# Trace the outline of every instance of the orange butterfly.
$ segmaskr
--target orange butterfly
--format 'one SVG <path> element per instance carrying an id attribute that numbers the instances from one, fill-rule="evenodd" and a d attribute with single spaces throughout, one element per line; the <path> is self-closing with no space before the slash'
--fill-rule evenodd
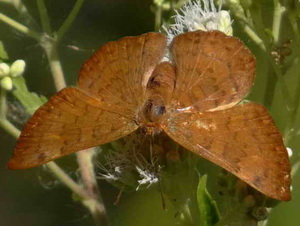
<path id="1" fill-rule="evenodd" d="M 68 154 L 116 140 L 129 134 L 141 127 L 149 134 L 156 134 L 163 131 L 175 141 L 187 149 L 207 159 L 224 168 L 269 197 L 285 201 L 290 199 L 290 165 L 287 152 L 280 134 L 267 110 L 261 105 L 254 103 L 238 104 L 249 91 L 254 79 L 255 71 L 255 58 L 240 40 L 218 31 L 197 31 L 182 34 L 175 37 L 170 46 L 166 46 L 166 37 L 159 33 L 149 33 L 134 37 L 127 37 L 103 45 L 83 66 L 79 74 L 78 87 L 65 88 L 52 97 L 48 102 L 38 109 L 25 126 L 14 150 L 14 157 L 9 163 L 9 169 L 20 169 L 34 167 Z M 160 61 L 168 50 L 173 63 Z"/>

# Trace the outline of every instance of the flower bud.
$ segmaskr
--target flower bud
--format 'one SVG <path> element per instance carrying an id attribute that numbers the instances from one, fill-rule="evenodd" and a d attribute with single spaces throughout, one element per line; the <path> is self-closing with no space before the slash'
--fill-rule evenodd
<path id="1" fill-rule="evenodd" d="M 5 63 L 0 63 L 0 78 L 3 77 L 8 76 L 10 72 L 10 67 Z"/>
<path id="2" fill-rule="evenodd" d="M 233 30 L 231 24 L 232 22 L 229 12 L 224 10 L 220 10 L 222 11 L 219 11 L 219 17 L 218 26 L 218 30 L 219 30 L 227 34 L 228 35 L 232 36 L 233 34 Z"/>
<path id="3" fill-rule="evenodd" d="M 0 84 L 2 88 L 8 91 L 12 90 L 13 86 L 13 85 L 12 81 L 10 77 L 7 76 L 5 77 L 2 79 L 1 78 Z"/>
<path id="4" fill-rule="evenodd" d="M 22 75 L 24 72 L 26 64 L 24 60 L 17 60 L 11 65 L 10 70 L 10 74 L 12 77 L 16 77 Z"/>

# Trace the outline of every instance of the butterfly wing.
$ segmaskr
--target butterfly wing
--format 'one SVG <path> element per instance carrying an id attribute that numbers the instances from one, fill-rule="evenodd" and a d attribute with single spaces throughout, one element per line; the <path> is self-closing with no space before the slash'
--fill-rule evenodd
<path id="1" fill-rule="evenodd" d="M 176 68 L 176 74 L 177 78 L 171 108 L 179 109 L 200 111 L 224 109 L 234 105 L 241 100 L 248 93 L 253 81 L 255 73 L 255 60 L 252 54 L 243 44 L 239 39 L 226 35 L 219 31 L 198 31 L 194 32 L 189 32 L 176 36 L 171 45 L 171 54 L 172 60 Z"/>
<path id="2" fill-rule="evenodd" d="M 17 143 L 14 153 L 14 157 L 9 163 L 9 168 L 14 169 L 28 168 L 40 165 L 67 154 L 84 149 L 113 141 L 130 133 L 138 127 L 135 121 L 141 103 L 145 102 L 145 95 L 146 83 L 155 67 L 159 62 L 165 52 L 166 40 L 162 34 L 156 33 L 148 33 L 134 37 L 126 37 L 114 42 L 110 42 L 102 46 L 83 66 L 80 72 L 78 83 L 78 89 L 74 88 L 66 88 L 52 97 L 49 101 L 36 111 L 36 112 L 25 126 Z"/>
<path id="3" fill-rule="evenodd" d="M 166 40 L 165 36 L 159 33 L 149 33 L 134 37 L 125 37 L 116 42 L 109 42 L 102 47 L 84 64 L 80 72 L 78 83 L 80 88 L 89 94 L 105 102 L 120 106 L 124 106 L 124 111 L 136 113 L 137 106 L 139 106 L 143 104 L 145 100 L 145 95 L 146 84 L 152 72 L 165 53 L 166 44 Z"/>
<path id="4" fill-rule="evenodd" d="M 224 168 L 266 195 L 273 198 L 286 201 L 290 199 L 290 165 L 287 152 L 280 134 L 267 110 L 263 106 L 253 103 L 238 105 L 226 110 L 201 113 L 176 113 L 168 117 L 164 122 L 162 126 L 164 130 L 171 138 L 184 147 Z"/>
<path id="5" fill-rule="evenodd" d="M 10 169 L 19 169 L 35 167 L 62 156 L 78 151 L 113 141 L 126 135 L 134 131 L 137 127 L 136 123 L 130 118 L 116 112 L 112 112 L 110 106 L 98 100 L 87 95 L 78 89 L 74 88 L 65 88 L 54 96 L 46 103 L 36 111 L 32 117 L 25 126 L 19 138 L 15 149 L 13 158 L 8 165 Z"/>

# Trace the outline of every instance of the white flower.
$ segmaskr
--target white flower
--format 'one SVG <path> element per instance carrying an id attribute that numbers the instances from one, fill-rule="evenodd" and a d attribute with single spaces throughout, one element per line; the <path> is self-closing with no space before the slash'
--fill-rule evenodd
<path id="1" fill-rule="evenodd" d="M 199 0 L 195 1 L 191 1 L 186 5 L 178 12 L 177 10 L 175 17 L 174 15 L 175 24 L 172 24 L 169 29 L 163 28 L 166 30 L 169 44 L 172 41 L 173 37 L 179 34 L 186 32 L 198 30 L 208 31 L 213 30 L 218 30 L 223 32 L 228 35 L 232 35 L 232 29 L 231 24 L 232 22 L 228 11 L 221 10 L 221 6 L 217 9 L 215 5 L 213 0 Z"/>

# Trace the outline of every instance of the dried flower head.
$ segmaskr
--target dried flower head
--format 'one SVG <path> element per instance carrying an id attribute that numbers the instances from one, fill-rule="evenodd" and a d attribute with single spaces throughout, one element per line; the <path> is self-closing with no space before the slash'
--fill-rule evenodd
<path id="1" fill-rule="evenodd" d="M 112 150 L 107 153 L 104 157 L 104 163 L 98 165 L 101 171 L 99 178 L 104 179 L 110 182 L 117 182 L 125 186 L 126 185 L 138 190 L 143 186 L 149 187 L 159 181 L 159 174 L 160 166 L 157 162 L 157 158 L 151 155 L 149 160 L 143 155 L 141 147 L 143 140 L 138 134 L 133 134 L 127 137 L 126 142 L 123 149 L 119 150 Z"/>

